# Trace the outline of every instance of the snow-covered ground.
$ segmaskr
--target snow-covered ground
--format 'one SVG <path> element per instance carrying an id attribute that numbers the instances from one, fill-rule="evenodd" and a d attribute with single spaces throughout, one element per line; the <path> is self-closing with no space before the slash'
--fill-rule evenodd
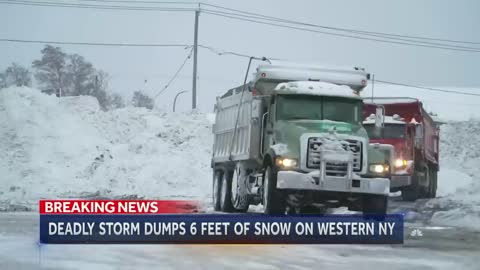
<path id="1" fill-rule="evenodd" d="M 0 210 L 35 209 L 40 198 L 95 197 L 183 198 L 204 200 L 209 195 L 211 174 L 210 170 L 211 126 L 207 115 L 195 113 L 185 114 L 175 114 L 130 107 L 106 112 L 100 110 L 96 99 L 87 96 L 58 98 L 40 93 L 38 90 L 25 88 L 11 88 L 0 91 L 0 190 Z"/>
<path id="2" fill-rule="evenodd" d="M 432 217 L 432 222 L 455 226 L 463 226 L 479 230 L 480 231 L 480 127 L 480 121 L 476 120 L 461 122 L 453 122 L 447 125 L 442 126 L 440 151 L 441 159 L 441 170 L 439 175 L 438 194 L 438 198 L 428 202 L 427 206 L 436 210 Z"/>
<path id="3" fill-rule="evenodd" d="M 353 264 L 358 269 L 370 269 L 373 264 L 379 268 L 402 269 L 477 269 L 475 256 L 480 250 L 480 177 L 480 121 L 450 122 L 441 128 L 441 170 L 439 176 L 438 198 L 407 203 L 392 199 L 390 212 L 406 212 L 408 230 L 422 227 L 425 237 L 421 239 L 411 239 L 407 236 L 406 245 L 401 247 L 331 246 L 233 246 L 120 246 L 114 245 L 84 246 L 38 246 L 38 215 L 34 212 L 9 213 L 13 211 L 36 210 L 38 199 L 45 198 L 173 198 L 201 200 L 208 206 L 211 188 L 210 160 L 212 141 L 211 130 L 212 116 L 199 113 L 176 114 L 130 107 L 106 112 L 101 111 L 96 101 L 90 97 L 76 97 L 58 98 L 41 94 L 38 90 L 26 88 L 0 89 L 0 211 L 9 212 L 0 214 L 0 269 L 143 269 L 160 268 L 171 269 L 193 267 L 202 269 L 249 268 L 274 269 L 310 269 L 314 265 L 328 269 L 351 269 Z M 181 261 L 174 258 L 181 255 Z"/>

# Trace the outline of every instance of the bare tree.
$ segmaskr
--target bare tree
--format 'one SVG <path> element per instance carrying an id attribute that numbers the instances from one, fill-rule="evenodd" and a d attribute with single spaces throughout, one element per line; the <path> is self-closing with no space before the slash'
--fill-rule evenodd
<path id="1" fill-rule="evenodd" d="M 43 87 L 43 91 L 49 93 L 55 93 L 62 96 L 90 95 L 96 98 L 101 108 L 105 110 L 124 106 L 123 99 L 118 95 L 108 95 L 108 88 L 109 74 L 103 71 L 95 69 L 92 63 L 88 62 L 84 57 L 78 54 L 67 54 L 58 47 L 53 47 L 47 44 L 41 52 L 43 57 L 39 60 L 35 60 L 32 65 L 36 70 L 35 77 Z"/>
<path id="2" fill-rule="evenodd" d="M 30 71 L 26 68 L 16 63 L 12 63 L 9 67 L 7 67 L 4 73 L 0 75 L 0 87 L 8 87 L 13 85 L 18 86 L 31 86 L 32 81 L 31 79 L 31 75 Z"/>
<path id="3" fill-rule="evenodd" d="M 132 105 L 136 107 L 144 107 L 148 109 L 153 109 L 154 103 L 153 99 L 148 96 L 144 94 L 140 91 L 135 91 L 132 100 Z"/>
<path id="4" fill-rule="evenodd" d="M 67 56 L 68 63 L 66 67 L 67 78 L 69 87 L 67 95 L 77 96 L 78 95 L 92 95 L 95 85 L 95 80 L 96 72 L 92 64 L 84 59 L 84 57 L 77 54 L 73 54 Z"/>
<path id="5" fill-rule="evenodd" d="M 43 92 L 55 93 L 62 96 L 65 94 L 62 92 L 68 89 L 68 80 L 66 64 L 66 54 L 58 47 L 54 47 L 50 45 L 46 45 L 41 51 L 42 55 L 42 59 L 33 61 L 32 66 L 36 71 L 34 76 L 43 87 Z"/>

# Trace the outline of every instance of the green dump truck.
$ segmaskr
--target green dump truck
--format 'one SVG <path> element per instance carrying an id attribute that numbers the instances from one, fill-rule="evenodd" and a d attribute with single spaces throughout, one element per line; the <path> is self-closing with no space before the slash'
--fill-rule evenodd
<path id="1" fill-rule="evenodd" d="M 358 93 L 366 86 L 369 74 L 360 68 L 342 69 L 311 66 L 265 64 L 258 66 L 253 79 L 247 84 L 230 90 L 218 98 L 215 106 L 216 118 L 213 128 L 214 138 L 212 163 L 213 175 L 213 203 L 215 210 L 224 212 L 247 211 L 250 205 L 263 204 L 264 214 L 302 213 L 309 209 L 344 206 L 371 214 L 386 214 L 390 187 L 389 174 L 392 149 L 370 144 L 367 133 L 362 124 L 362 100 Z"/>

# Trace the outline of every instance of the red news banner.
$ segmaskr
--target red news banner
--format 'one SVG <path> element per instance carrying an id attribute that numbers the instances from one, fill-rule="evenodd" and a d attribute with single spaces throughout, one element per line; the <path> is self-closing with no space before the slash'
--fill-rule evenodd
<path id="1" fill-rule="evenodd" d="M 97 214 L 120 214 L 124 215 L 133 214 L 182 214 L 195 213 L 199 211 L 199 203 L 194 201 L 180 200 L 39 200 L 39 210 L 40 214 L 57 214 L 61 215 L 68 214 Z"/>

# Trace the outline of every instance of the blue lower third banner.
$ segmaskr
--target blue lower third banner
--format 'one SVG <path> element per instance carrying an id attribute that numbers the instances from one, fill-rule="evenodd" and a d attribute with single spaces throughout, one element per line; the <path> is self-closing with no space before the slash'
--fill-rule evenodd
<path id="1" fill-rule="evenodd" d="M 172 215 L 51 215 L 45 214 L 40 216 L 40 242 L 45 243 L 59 244 L 114 243 L 149 243 L 172 244 L 402 244 L 404 240 L 404 223 L 402 215 L 388 215 L 380 217 L 372 217 L 360 215 L 311 215 L 273 216 L 252 214 L 248 215 L 193 214 L 187 215 L 176 214 Z"/>

